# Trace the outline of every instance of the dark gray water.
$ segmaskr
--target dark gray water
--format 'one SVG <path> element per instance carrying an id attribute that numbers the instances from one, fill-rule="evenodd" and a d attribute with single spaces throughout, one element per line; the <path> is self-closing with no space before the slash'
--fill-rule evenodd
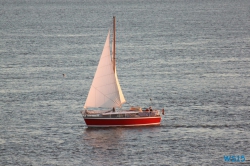
<path id="1" fill-rule="evenodd" d="M 208 0 L 172 0 L 160 1 L 143 0 L 139 1 L 127 0 L 123 1 L 113 0 L 80 0 L 76 1 L 66 0 L 45 1 L 35 0 L 26 1 L 12 0 L 0 0 L 0 7 L 0 112 L 0 165 L 6 166 L 11 165 L 66 165 L 189 165 L 250 165 L 250 0 Z M 85 124 L 80 114 L 89 90 L 109 28 L 112 24 L 112 15 L 117 17 L 117 68 L 121 86 L 127 102 L 123 107 L 127 109 L 130 105 L 151 106 L 158 108 L 165 108 L 166 115 L 162 119 L 161 127 L 153 127 L 88 129 Z M 244 155 L 247 161 L 234 163 L 224 161 L 224 155 Z"/>

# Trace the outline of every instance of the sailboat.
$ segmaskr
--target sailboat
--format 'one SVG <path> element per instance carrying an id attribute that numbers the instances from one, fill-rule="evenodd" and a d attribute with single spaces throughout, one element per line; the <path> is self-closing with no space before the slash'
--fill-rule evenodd
<path id="1" fill-rule="evenodd" d="M 121 108 L 126 101 L 121 88 L 118 78 L 116 68 L 115 37 L 115 17 L 113 17 L 113 33 L 112 50 L 110 44 L 110 30 L 109 30 L 99 62 L 93 81 L 88 94 L 87 98 L 85 102 L 84 109 L 81 113 L 85 122 L 88 127 L 104 127 L 141 126 L 156 125 L 160 125 L 161 117 L 161 110 L 152 110 L 151 108 L 144 110 L 140 107 L 132 107 L 127 110 L 120 110 L 116 112 L 117 108 Z M 89 109 L 91 108 L 96 108 L 93 110 Z M 112 57 L 110 56 L 112 51 Z"/>

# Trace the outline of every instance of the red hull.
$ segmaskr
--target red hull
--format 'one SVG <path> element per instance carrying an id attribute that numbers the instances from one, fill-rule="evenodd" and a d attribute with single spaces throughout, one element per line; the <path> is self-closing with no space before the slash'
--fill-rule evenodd
<path id="1" fill-rule="evenodd" d="M 84 117 L 85 123 L 86 123 L 88 127 L 109 127 L 126 126 L 138 126 L 155 125 L 160 125 L 161 117 L 159 116 L 155 117 L 148 117 L 130 118 L 100 118 L 88 117 Z"/>

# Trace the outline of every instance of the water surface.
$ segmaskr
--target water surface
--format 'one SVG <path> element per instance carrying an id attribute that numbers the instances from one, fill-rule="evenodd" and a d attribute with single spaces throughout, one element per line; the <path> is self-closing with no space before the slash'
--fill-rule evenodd
<path id="1" fill-rule="evenodd" d="M 121 1 L 112 0 L 76 1 L 63 0 L 49 1 L 29 0 L 31 1 L 0 1 L 0 69 L 0 165 L 135 165 L 231 165 L 224 161 L 224 155 L 245 155 L 246 161 L 238 164 L 249 165 L 250 153 L 250 111 L 250 43 L 250 1 L 246 0 L 210 1 L 190 0 L 166 1 L 133 1 L 129 0 Z M 117 69 L 120 82 L 126 101 L 125 108 L 135 105 L 165 109 L 165 114 L 159 127 L 148 127 L 91 129 L 87 128 L 80 114 L 89 90 L 109 28 L 112 27 L 112 18 L 114 14 L 117 19 Z"/>

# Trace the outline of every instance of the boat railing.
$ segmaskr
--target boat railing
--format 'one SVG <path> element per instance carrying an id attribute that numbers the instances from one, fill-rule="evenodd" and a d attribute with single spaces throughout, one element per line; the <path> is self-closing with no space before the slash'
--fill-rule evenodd
<path id="1" fill-rule="evenodd" d="M 160 116 L 160 111 L 158 110 L 153 110 L 155 111 L 151 111 L 135 112 L 136 111 L 132 112 L 120 112 L 122 113 L 116 112 L 103 113 L 93 114 L 88 114 L 84 111 L 81 112 L 83 117 L 88 117 L 92 118 L 90 117 L 97 118 L 128 118 L 145 117 L 155 117 Z"/>

